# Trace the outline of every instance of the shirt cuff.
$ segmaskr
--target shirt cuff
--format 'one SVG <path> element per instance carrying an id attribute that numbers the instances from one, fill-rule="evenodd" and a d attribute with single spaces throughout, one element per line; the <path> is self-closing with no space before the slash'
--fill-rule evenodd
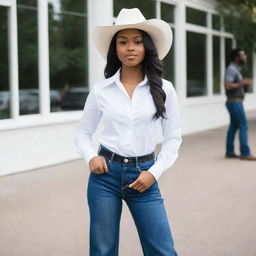
<path id="1" fill-rule="evenodd" d="M 154 176 L 155 180 L 158 180 L 162 173 L 163 172 L 159 172 L 159 170 L 154 168 L 154 166 L 152 166 L 149 170 L 148 168 L 148 172 L 149 172 Z"/>
<path id="2" fill-rule="evenodd" d="M 94 157 L 99 155 L 94 151 L 90 151 L 92 152 L 88 152 L 88 153 L 83 155 L 84 160 L 89 164 L 90 160 Z"/>

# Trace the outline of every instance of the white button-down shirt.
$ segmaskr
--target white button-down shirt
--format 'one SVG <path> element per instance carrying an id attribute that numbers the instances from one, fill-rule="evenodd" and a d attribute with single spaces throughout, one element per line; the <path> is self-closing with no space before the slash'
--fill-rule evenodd
<path id="1" fill-rule="evenodd" d="M 120 69 L 113 76 L 94 85 L 87 98 L 83 111 L 82 117 L 76 129 L 75 140 L 77 151 L 88 162 L 94 157 L 98 155 L 95 151 L 93 146 L 92 137 L 97 127 L 100 120 L 102 119 L 104 125 L 104 129 L 99 139 L 101 144 L 117 154 L 124 156 L 140 156 L 152 153 L 155 149 L 159 133 L 158 129 L 162 130 L 163 140 L 161 150 L 157 156 L 155 163 L 148 170 L 157 180 L 165 170 L 173 165 L 178 155 L 178 151 L 182 140 L 181 135 L 179 110 L 176 93 L 172 85 L 169 81 L 163 79 L 163 85 L 162 87 L 166 94 L 166 100 L 165 104 L 166 110 L 166 119 L 160 118 L 153 120 L 152 118 L 156 110 L 150 90 L 150 86 L 146 75 L 143 81 L 136 86 L 131 99 L 120 80 Z"/>

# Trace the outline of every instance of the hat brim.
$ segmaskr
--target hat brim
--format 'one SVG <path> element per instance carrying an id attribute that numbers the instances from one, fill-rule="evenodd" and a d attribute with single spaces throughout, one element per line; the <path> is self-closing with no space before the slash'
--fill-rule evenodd
<path id="1" fill-rule="evenodd" d="M 147 32 L 152 39 L 157 50 L 160 61 L 166 56 L 170 49 L 172 44 L 173 38 L 172 31 L 170 25 L 164 21 L 159 19 L 151 19 L 144 22 L 132 24 L 122 25 L 102 26 L 98 26 L 94 28 L 93 34 L 93 38 L 96 46 L 98 50 L 106 61 L 110 44 L 113 37 L 115 33 L 121 30 L 130 28 L 143 30 L 143 31 Z"/>

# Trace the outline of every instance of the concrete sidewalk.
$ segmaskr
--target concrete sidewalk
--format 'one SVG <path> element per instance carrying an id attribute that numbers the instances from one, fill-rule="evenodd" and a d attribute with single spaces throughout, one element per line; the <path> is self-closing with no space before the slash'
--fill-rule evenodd
<path id="1" fill-rule="evenodd" d="M 184 136 L 179 158 L 174 166 L 160 177 L 159 183 L 174 237 L 176 248 L 180 256 L 256 256 L 256 162 L 224 159 L 224 150 L 226 127 L 216 129 L 187 136 Z M 10 176 L 0 177 L 0 256 L 88 256 L 88 229 L 89 221 L 86 197 L 86 190 L 88 175 L 88 169 L 82 159 L 68 163 Z M 127 207 L 124 202 L 121 223 L 120 246 L 120 256 L 139 256 L 143 255 L 134 223 Z M 256 124 L 254 111 L 254 117 L 250 122 L 250 143 L 252 151 L 256 155 Z"/>

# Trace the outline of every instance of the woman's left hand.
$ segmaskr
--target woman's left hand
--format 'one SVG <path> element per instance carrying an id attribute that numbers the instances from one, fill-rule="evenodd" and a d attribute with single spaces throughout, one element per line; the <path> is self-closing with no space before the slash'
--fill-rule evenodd
<path id="1" fill-rule="evenodd" d="M 141 171 L 140 175 L 138 177 L 133 183 L 129 184 L 129 188 L 132 188 L 142 193 L 143 192 L 149 188 L 155 181 L 155 179 L 153 175 L 150 172 L 146 171 Z"/>

